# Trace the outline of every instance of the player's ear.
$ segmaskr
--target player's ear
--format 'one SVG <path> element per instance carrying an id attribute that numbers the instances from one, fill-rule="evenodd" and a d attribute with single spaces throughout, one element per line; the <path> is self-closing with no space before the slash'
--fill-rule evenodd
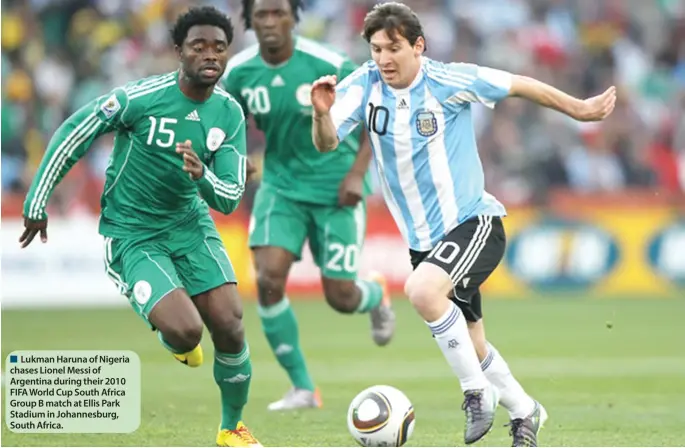
<path id="1" fill-rule="evenodd" d="M 176 53 L 179 60 L 179 61 L 182 60 L 182 47 L 177 45 L 174 45 L 174 49 Z"/>
<path id="2" fill-rule="evenodd" d="M 414 45 L 414 52 L 417 57 L 421 55 L 422 55 L 425 50 L 425 41 L 423 37 L 419 36 L 416 41 Z"/>

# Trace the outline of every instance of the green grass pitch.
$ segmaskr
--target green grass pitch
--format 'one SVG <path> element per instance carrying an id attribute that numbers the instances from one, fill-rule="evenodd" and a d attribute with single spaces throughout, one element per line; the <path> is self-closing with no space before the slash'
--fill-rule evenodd
<path id="1" fill-rule="evenodd" d="M 685 446 L 685 303 L 681 300 L 617 300 L 550 298 L 543 300 L 488 300 L 485 305 L 486 327 L 490 340 L 497 346 L 524 387 L 545 405 L 551 417 L 539 438 L 542 446 Z M 267 413 L 265 405 L 281 396 L 289 386 L 284 372 L 278 367 L 264 339 L 253 302 L 245 305 L 245 321 L 253 358 L 253 377 L 250 400 L 245 412 L 245 421 L 265 446 L 355 446 L 347 432 L 345 418 L 348 403 L 359 390 L 374 384 L 390 384 L 406 392 L 416 408 L 416 428 L 407 446 L 462 446 L 463 418 L 460 389 L 424 323 L 414 314 L 407 301 L 396 301 L 398 333 L 390 346 L 377 349 L 370 339 L 367 316 L 343 316 L 332 312 L 322 301 L 294 302 L 310 370 L 323 393 L 324 409 L 282 414 Z M 142 424 L 135 433 L 123 435 L 14 435 L 3 423 L 2 446 L 213 446 L 218 422 L 218 390 L 212 378 L 212 348 L 207 333 L 203 339 L 206 361 L 200 369 L 191 369 L 175 361 L 129 309 L 99 310 L 27 311 L 6 311 L 2 313 L 2 359 L 17 349 L 132 349 L 140 355 L 143 366 Z M 501 408 L 493 431 L 476 446 L 510 446 L 506 412 Z"/>

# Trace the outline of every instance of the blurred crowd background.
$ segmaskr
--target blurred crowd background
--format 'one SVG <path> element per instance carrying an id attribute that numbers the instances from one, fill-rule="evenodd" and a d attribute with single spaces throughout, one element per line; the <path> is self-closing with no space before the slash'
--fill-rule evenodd
<path id="1" fill-rule="evenodd" d="M 583 194 L 621 193 L 635 189 L 678 195 L 685 192 L 685 0 L 406 0 L 423 21 L 428 45 L 427 56 L 446 61 L 466 61 L 531 75 L 581 97 L 595 96 L 614 83 L 619 89 L 619 102 L 612 116 L 600 125 L 582 125 L 555 113 L 515 100 L 506 101 L 493 111 L 476 107 L 476 124 L 488 190 L 508 204 L 544 204 L 551 190 L 562 187 Z M 190 5 L 211 4 L 232 15 L 237 32 L 231 49 L 234 53 L 255 42 L 253 33 L 242 30 L 239 0 L 2 0 L 2 191 L 3 213 L 16 213 L 51 135 L 66 117 L 90 100 L 129 80 L 176 69 L 177 63 L 167 30 L 176 16 Z M 377 2 L 372 0 L 304 0 L 305 7 L 297 33 L 335 45 L 360 63 L 369 58 L 368 48 L 359 35 L 365 13 Z M 51 214 L 97 213 L 104 173 L 113 139 L 103 136 L 57 190 L 51 202 Z M 264 150 L 263 140 L 252 127 L 249 150 L 256 160 Z"/>

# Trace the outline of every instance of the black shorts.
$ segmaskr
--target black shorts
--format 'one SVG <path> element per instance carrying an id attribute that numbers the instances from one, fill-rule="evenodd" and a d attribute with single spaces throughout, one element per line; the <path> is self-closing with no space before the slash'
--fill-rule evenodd
<path id="1" fill-rule="evenodd" d="M 431 251 L 422 252 L 410 250 L 411 262 L 414 270 L 422 262 L 431 263 L 441 268 L 451 277 L 453 285 L 453 292 L 449 297 L 462 311 L 467 321 L 476 322 L 482 318 L 481 296 L 479 288 L 496 268 L 499 264 L 503 257 L 506 245 L 506 236 L 501 218 L 489 216 L 477 216 L 461 224 L 444 237 Z"/>

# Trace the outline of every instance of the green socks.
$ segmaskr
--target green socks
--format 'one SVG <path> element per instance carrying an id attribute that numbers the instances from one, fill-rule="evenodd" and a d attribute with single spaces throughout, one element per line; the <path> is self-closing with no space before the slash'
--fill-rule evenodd
<path id="1" fill-rule="evenodd" d="M 214 369 L 214 377 L 221 393 L 221 429 L 225 429 L 234 430 L 242 417 L 242 412 L 243 408 L 247 402 L 252 371 L 249 348 L 246 341 L 242 350 L 239 354 L 228 354 L 215 352 Z"/>
<path id="2" fill-rule="evenodd" d="M 275 356 L 280 364 L 287 372 L 294 387 L 300 389 L 304 389 L 314 391 L 315 387 L 307 368 L 299 341 L 299 333 L 297 320 L 286 296 L 282 301 L 272 306 L 266 307 L 258 306 L 258 312 L 261 320 L 264 333 Z M 383 295 L 383 290 L 380 284 L 374 281 L 358 280 L 356 284 L 361 293 L 360 303 L 356 311 L 360 313 L 366 313 L 379 306 Z"/>
<path id="3" fill-rule="evenodd" d="M 379 306 L 383 296 L 383 290 L 380 284 L 374 281 L 362 280 L 357 280 L 356 285 L 360 289 L 361 295 L 360 303 L 356 311 L 359 313 L 366 313 Z"/>
<path id="4" fill-rule="evenodd" d="M 214 378 L 220 390 L 221 404 L 221 429 L 234 430 L 242 417 L 242 410 L 247 402 L 252 372 L 249 348 L 246 340 L 243 347 L 239 354 L 228 354 L 215 351 L 214 366 Z M 166 349 L 175 354 L 182 354 L 172 347 L 165 341 L 161 332 L 157 332 L 159 340 Z"/>
<path id="5" fill-rule="evenodd" d="M 286 296 L 282 301 L 272 306 L 266 307 L 258 306 L 258 312 L 262 322 L 263 330 L 273 352 L 281 366 L 286 370 L 294 387 L 314 391 L 315 387 L 307 369 L 299 342 L 299 334 L 297 320 Z"/>

